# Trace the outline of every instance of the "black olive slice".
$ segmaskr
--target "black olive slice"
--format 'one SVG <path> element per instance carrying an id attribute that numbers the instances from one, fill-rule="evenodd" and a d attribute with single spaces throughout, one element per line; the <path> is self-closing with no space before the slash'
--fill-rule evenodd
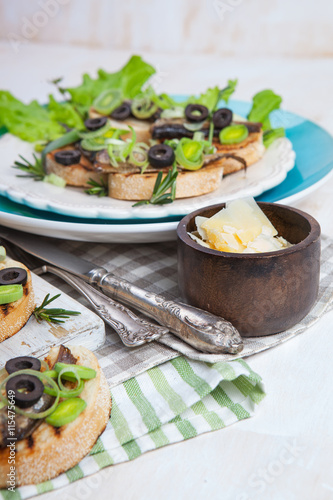
<path id="1" fill-rule="evenodd" d="M 9 375 L 10 374 L 20 370 L 26 369 L 30 369 L 38 371 L 40 371 L 41 367 L 41 361 L 37 358 L 32 357 L 28 356 L 19 356 L 21 357 L 16 357 L 11 359 L 6 362 L 5 368 Z"/>
<path id="2" fill-rule="evenodd" d="M 172 165 L 175 159 L 175 154 L 172 148 L 165 144 L 156 144 L 149 149 L 148 154 L 148 160 L 151 166 L 157 168 L 161 168 L 166 167 Z"/>
<path id="3" fill-rule="evenodd" d="M 55 153 L 54 157 L 57 163 L 62 164 L 60 165 L 68 166 L 79 163 L 81 158 L 81 153 L 77 150 L 63 150 Z"/>
<path id="4" fill-rule="evenodd" d="M 189 121 L 194 122 L 200 122 L 204 120 L 208 117 L 209 111 L 207 107 L 202 105 L 196 104 L 190 104 L 186 106 L 185 111 L 185 116 Z"/>
<path id="5" fill-rule="evenodd" d="M 84 124 L 86 128 L 90 131 L 95 131 L 103 127 L 107 122 L 107 117 L 105 116 L 102 117 L 92 118 L 85 120 Z"/>
<path id="6" fill-rule="evenodd" d="M 44 390 L 44 386 L 41 380 L 34 376 L 25 374 L 19 374 L 11 378 L 6 384 L 6 388 L 7 396 L 14 393 L 15 405 L 21 408 L 25 408 L 33 406 L 40 398 L 43 394 Z"/>
<path id="7" fill-rule="evenodd" d="M 27 281 L 28 276 L 26 270 L 18 267 L 12 267 L 8 268 L 5 268 L 1 270 L 0 271 L 0 285 L 11 285 L 18 284 L 25 285 Z"/>
<path id="8" fill-rule="evenodd" d="M 212 119 L 215 127 L 218 129 L 221 129 L 229 125 L 232 121 L 232 119 L 233 115 L 231 110 L 227 108 L 221 108 L 214 112 Z"/>
<path id="9" fill-rule="evenodd" d="M 131 114 L 131 104 L 128 102 L 123 102 L 120 106 L 115 109 L 111 114 L 111 118 L 118 120 L 124 120 L 128 118 Z"/>

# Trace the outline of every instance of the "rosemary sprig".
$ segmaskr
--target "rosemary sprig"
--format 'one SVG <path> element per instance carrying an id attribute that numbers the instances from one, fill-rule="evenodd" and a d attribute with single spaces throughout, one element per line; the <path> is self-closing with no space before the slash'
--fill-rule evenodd
<path id="1" fill-rule="evenodd" d="M 36 307 L 33 313 L 38 323 L 44 320 L 50 323 L 64 323 L 64 319 L 68 319 L 69 317 L 81 314 L 80 312 L 74 311 L 58 308 L 46 308 L 47 304 L 48 305 L 60 296 L 62 294 L 58 294 L 51 298 L 49 298 L 51 294 L 47 294 L 44 299 L 40 306 Z"/>
<path id="2" fill-rule="evenodd" d="M 32 154 L 35 160 L 35 163 L 33 163 L 23 157 L 23 156 L 19 155 L 24 163 L 19 161 L 15 161 L 13 167 L 14 168 L 21 170 L 28 175 L 17 175 L 17 177 L 29 177 L 33 178 L 37 181 L 43 180 L 45 176 L 45 172 L 42 163 L 41 159 L 37 158 L 36 154 Z"/>
<path id="3" fill-rule="evenodd" d="M 96 195 L 99 197 L 103 197 L 108 195 L 108 188 L 107 184 L 102 177 L 100 178 L 101 182 L 99 184 L 98 182 L 91 179 L 86 183 L 92 186 L 93 187 L 86 190 L 84 192 L 90 195 Z"/>
<path id="4" fill-rule="evenodd" d="M 148 204 L 160 205 L 170 203 L 174 201 L 176 193 L 176 179 L 178 175 L 177 167 L 176 162 L 162 181 L 163 174 L 161 171 L 158 173 L 154 187 L 152 197 L 148 200 L 143 200 L 138 202 L 133 205 L 133 207 Z M 168 193 L 167 192 L 168 190 L 172 190 Z"/>

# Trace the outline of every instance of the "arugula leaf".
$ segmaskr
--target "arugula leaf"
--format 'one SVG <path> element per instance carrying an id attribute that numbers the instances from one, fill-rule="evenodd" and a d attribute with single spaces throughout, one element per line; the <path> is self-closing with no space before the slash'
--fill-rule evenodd
<path id="1" fill-rule="evenodd" d="M 74 109 L 73 105 L 68 102 L 63 102 L 61 103 L 56 101 L 53 95 L 49 95 L 49 100 L 48 109 L 51 120 L 64 124 L 71 128 L 75 128 L 80 129 L 84 128 L 84 124 L 82 119 L 75 109 Z"/>
<path id="2" fill-rule="evenodd" d="M 274 110 L 279 109 L 282 100 L 281 96 L 277 95 L 271 90 L 267 89 L 260 92 L 256 94 L 253 98 L 253 103 L 252 108 L 249 113 L 247 117 L 249 121 L 262 123 L 264 131 L 272 128 L 269 119 L 269 114 Z"/>
<path id="3" fill-rule="evenodd" d="M 65 89 L 71 94 L 72 102 L 80 106 L 80 109 L 87 109 L 91 106 L 94 99 L 100 95 L 104 90 L 113 89 L 121 89 L 124 99 L 132 99 L 141 91 L 142 87 L 147 81 L 156 71 L 152 66 L 147 63 L 138 55 L 133 55 L 123 68 L 114 73 L 109 73 L 101 69 L 98 70 L 98 78 L 94 79 L 87 74 L 83 75 L 83 83 L 77 87 Z"/>
<path id="4" fill-rule="evenodd" d="M 33 142 L 43 140 L 49 141 L 60 137 L 64 132 L 64 128 L 57 122 L 51 119 L 48 111 L 35 100 L 29 104 L 25 104 L 17 99 L 9 91 L 0 91 L 0 126 L 4 126 L 13 134 L 28 142 Z"/>

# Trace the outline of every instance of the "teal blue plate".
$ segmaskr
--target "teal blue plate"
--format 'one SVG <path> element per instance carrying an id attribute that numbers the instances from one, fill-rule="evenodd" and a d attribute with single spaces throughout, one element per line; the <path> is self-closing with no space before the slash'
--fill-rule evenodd
<path id="1" fill-rule="evenodd" d="M 290 112 L 279 110 L 272 113 L 272 123 L 274 127 L 281 126 L 285 127 L 287 137 L 291 140 L 296 156 L 296 163 L 283 182 L 275 187 L 265 192 L 256 198 L 259 201 L 273 202 L 284 201 L 290 202 L 301 197 L 303 192 L 317 184 L 329 174 L 333 167 L 333 137 L 321 127 L 310 121 Z M 38 210 L 27 206 L 16 203 L 0 195 L 0 212 L 33 219 L 65 223 L 123 226 L 127 224 L 136 225 L 148 224 L 153 222 L 157 224 L 178 221 L 182 217 L 176 216 L 169 216 L 158 219 L 128 219 L 124 220 L 114 219 L 93 219 L 70 217 L 47 211 Z M 251 104 L 239 101 L 231 101 L 230 106 L 234 112 L 244 116 L 248 113 Z M 30 220 L 29 225 L 34 222 Z"/>

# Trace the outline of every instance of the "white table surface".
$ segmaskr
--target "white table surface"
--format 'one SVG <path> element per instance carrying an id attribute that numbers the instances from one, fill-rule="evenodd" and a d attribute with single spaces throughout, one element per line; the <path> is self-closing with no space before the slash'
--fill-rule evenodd
<path id="1" fill-rule="evenodd" d="M 213 432 L 145 454 L 133 461 L 107 468 L 94 475 L 76 482 L 65 488 L 40 496 L 40 500 L 69 499 L 168 500 L 209 498 L 228 500 L 309 500 L 315 499 L 324 500 L 333 498 L 333 408 L 332 399 L 333 351 L 333 310 L 305 333 L 278 347 L 253 356 L 247 360 L 251 367 L 263 377 L 267 396 L 260 405 L 254 417 L 219 431 Z M 238 59 L 142 54 L 160 70 L 160 76 L 156 80 L 159 90 L 177 93 L 198 92 L 211 85 L 238 77 L 239 83 L 236 99 L 249 100 L 255 92 L 270 86 L 282 95 L 284 108 L 313 120 L 329 130 L 333 135 L 333 107 L 329 103 L 332 94 L 333 65 L 330 59 L 296 59 L 286 58 Z M 37 98 L 41 103 L 53 89 L 46 80 L 65 75 L 65 85 L 78 83 L 83 72 L 93 73 L 99 66 L 109 70 L 118 69 L 128 57 L 130 53 L 93 50 L 63 46 L 42 46 L 28 43 L 16 54 L 5 42 L 0 45 L 1 89 L 9 89 L 18 97 L 25 100 Z M 333 175 L 324 185 L 294 206 L 312 214 L 320 223 L 323 233 L 333 236 Z"/>

